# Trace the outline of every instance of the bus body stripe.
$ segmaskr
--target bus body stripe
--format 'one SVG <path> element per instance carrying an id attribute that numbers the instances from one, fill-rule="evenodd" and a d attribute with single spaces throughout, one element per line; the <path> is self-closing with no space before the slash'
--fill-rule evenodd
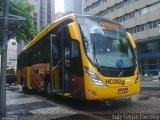
<path id="1" fill-rule="evenodd" d="M 30 90 L 31 88 L 31 67 L 27 67 L 27 86 Z"/>

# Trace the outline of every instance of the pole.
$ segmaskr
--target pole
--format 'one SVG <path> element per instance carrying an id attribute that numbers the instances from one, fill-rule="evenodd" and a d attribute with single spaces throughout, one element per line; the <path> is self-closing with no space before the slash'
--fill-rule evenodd
<path id="1" fill-rule="evenodd" d="M 51 93 L 53 93 L 53 49 L 52 46 L 53 48 L 52 44 L 53 39 L 52 41 L 53 38 L 53 35 L 51 35 L 50 42 L 50 72 L 51 86 Z"/>
<path id="2" fill-rule="evenodd" d="M 0 113 L 1 115 L 5 115 L 6 113 L 6 72 L 7 56 L 7 49 L 8 33 L 8 17 L 9 5 L 8 0 L 4 0 L 4 20 L 3 18 L 4 22 L 4 29 L 3 34 L 2 49 L 2 55 L 1 68 L 1 72 L 0 87 Z"/>

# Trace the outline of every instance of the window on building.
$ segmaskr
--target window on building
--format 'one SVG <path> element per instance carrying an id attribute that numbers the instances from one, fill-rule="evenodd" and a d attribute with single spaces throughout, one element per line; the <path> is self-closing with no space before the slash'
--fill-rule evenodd
<path id="1" fill-rule="evenodd" d="M 138 32 L 137 31 L 136 27 L 133 28 L 134 33 Z"/>
<path id="2" fill-rule="evenodd" d="M 158 23 L 158 27 L 160 27 L 160 20 L 158 20 L 157 25 Z"/>
<path id="3" fill-rule="evenodd" d="M 147 23 L 144 25 L 144 29 L 147 30 L 149 29 L 149 23 Z"/>
<path id="4" fill-rule="evenodd" d="M 137 26 L 137 32 L 140 32 L 140 26 Z"/>
<path id="5" fill-rule="evenodd" d="M 129 19 L 129 15 L 127 13 L 125 16 L 125 20 L 128 20 Z"/>
<path id="6" fill-rule="evenodd" d="M 119 22 L 122 22 L 122 17 L 120 17 L 119 20 Z"/>
<path id="7" fill-rule="evenodd" d="M 103 2 L 107 2 L 107 0 L 103 0 Z"/>
<path id="8" fill-rule="evenodd" d="M 131 28 L 130 30 L 130 34 L 131 32 L 133 35 L 134 31 L 133 30 L 135 29 Z"/>
<path id="9" fill-rule="evenodd" d="M 110 8 L 111 10 L 109 11 L 113 12 L 114 10 L 114 6 Z"/>
<path id="10" fill-rule="evenodd" d="M 122 19 L 123 23 L 125 20 L 125 16 L 123 16 Z"/>
<path id="11" fill-rule="evenodd" d="M 151 21 L 149 24 L 149 29 L 152 29 L 153 27 L 153 23 Z"/>
<path id="12" fill-rule="evenodd" d="M 154 21 L 153 24 L 153 28 L 159 27 L 158 26 L 158 21 Z"/>
<path id="13" fill-rule="evenodd" d="M 144 25 L 139 26 L 142 28 L 140 28 L 142 32 L 143 30 L 144 32 Z"/>

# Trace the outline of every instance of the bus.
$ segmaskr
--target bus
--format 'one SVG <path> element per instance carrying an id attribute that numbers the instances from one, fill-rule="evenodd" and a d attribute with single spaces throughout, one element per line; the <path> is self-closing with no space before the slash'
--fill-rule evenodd
<path id="1" fill-rule="evenodd" d="M 140 89 L 140 81 L 138 71 L 138 67 L 136 51 L 136 45 L 131 34 L 126 32 L 125 28 L 121 25 L 111 20 L 95 16 L 85 15 L 70 14 L 58 19 L 49 25 L 41 32 L 26 46 L 22 50 L 18 56 L 17 66 L 17 70 L 18 84 L 22 86 L 23 91 L 26 92 L 32 90 L 44 91 L 47 96 L 58 94 L 65 96 L 71 97 L 76 99 L 91 100 L 98 100 L 119 98 L 133 95 L 138 93 Z"/>

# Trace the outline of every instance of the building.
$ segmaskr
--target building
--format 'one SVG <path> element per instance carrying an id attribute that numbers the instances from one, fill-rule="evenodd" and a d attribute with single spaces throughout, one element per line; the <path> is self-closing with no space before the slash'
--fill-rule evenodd
<path id="1" fill-rule="evenodd" d="M 14 68 L 16 67 L 17 61 L 17 44 L 16 40 L 12 39 L 8 41 L 7 55 L 7 67 Z"/>
<path id="2" fill-rule="evenodd" d="M 33 16 L 34 18 L 33 23 L 35 27 L 39 31 L 45 26 L 53 21 L 54 21 L 55 17 L 54 19 L 55 15 L 55 0 L 26 0 L 33 5 L 34 5 L 35 11 L 34 9 Z"/>
<path id="3" fill-rule="evenodd" d="M 160 74 L 160 11 L 160 0 L 145 0 L 145 3 L 144 0 L 84 0 L 83 3 L 83 10 L 84 14 L 88 14 L 95 15 L 111 19 L 125 26 L 127 31 L 129 31 L 133 36 L 137 44 L 139 60 L 140 68 L 142 74 L 145 75 L 156 75 Z"/>
<path id="4" fill-rule="evenodd" d="M 65 14 L 72 13 L 76 13 L 81 14 L 82 12 L 82 0 L 64 0 L 64 12 Z"/>
<path id="5" fill-rule="evenodd" d="M 61 12 L 57 12 L 55 15 L 55 19 L 58 19 L 64 15 L 65 14 Z"/>
<path id="6" fill-rule="evenodd" d="M 19 40 L 21 41 L 18 41 L 17 46 L 17 56 L 21 51 L 26 45 L 26 41 L 25 43 L 23 40 Z"/>
<path id="7" fill-rule="evenodd" d="M 32 14 L 33 18 L 33 20 L 34 28 L 37 29 L 37 11 L 38 13 L 37 8 L 37 0 L 27 0 L 27 2 L 28 2 L 33 5 L 34 5 L 34 10 Z"/>

